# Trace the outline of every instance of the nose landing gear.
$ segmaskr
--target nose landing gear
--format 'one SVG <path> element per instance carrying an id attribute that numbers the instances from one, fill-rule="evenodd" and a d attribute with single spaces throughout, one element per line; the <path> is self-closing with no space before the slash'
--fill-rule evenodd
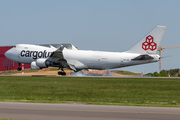
<path id="1" fill-rule="evenodd" d="M 22 70 L 21 65 L 21 63 L 18 63 L 18 67 L 17 70 L 20 71 Z"/>

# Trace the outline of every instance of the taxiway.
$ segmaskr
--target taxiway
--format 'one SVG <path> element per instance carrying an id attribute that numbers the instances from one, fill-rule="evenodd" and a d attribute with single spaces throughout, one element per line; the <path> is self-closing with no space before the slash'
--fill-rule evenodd
<path id="1" fill-rule="evenodd" d="M 74 103 L 70 104 L 60 104 L 28 103 L 7 102 L 0 102 L 0 118 L 13 119 L 37 120 L 67 120 L 119 120 L 140 120 L 144 119 L 153 120 L 179 120 L 180 116 L 180 108 L 172 108 L 152 107 L 144 107 L 124 106 L 115 106 L 95 105 L 86 105 Z"/>

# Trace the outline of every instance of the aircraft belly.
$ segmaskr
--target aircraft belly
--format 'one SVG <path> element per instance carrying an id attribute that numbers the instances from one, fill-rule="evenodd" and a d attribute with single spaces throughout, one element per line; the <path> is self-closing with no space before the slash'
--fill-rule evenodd
<path id="1" fill-rule="evenodd" d="M 123 67 L 136 65 L 141 64 L 149 63 L 150 62 L 155 62 L 152 60 L 145 60 L 141 61 L 137 60 L 138 61 L 133 61 L 132 59 L 138 56 L 139 56 L 139 54 L 121 53 L 104 52 L 92 51 L 83 51 L 65 50 L 63 51 L 64 59 L 66 59 L 68 64 L 75 66 L 76 69 L 110 69 Z"/>
<path id="2" fill-rule="evenodd" d="M 105 69 L 118 68 L 120 63 L 119 61 L 120 61 L 119 55 L 120 56 L 118 53 L 102 52 L 97 52 L 93 54 L 92 61 L 90 62 L 92 62 L 91 66 L 92 68 L 90 69 L 99 69 L 97 68 L 101 69 Z"/>
<path id="3" fill-rule="evenodd" d="M 149 60 L 146 60 L 142 61 L 133 61 L 127 62 L 123 64 L 122 63 L 120 67 L 125 67 L 137 65 L 143 64 L 156 62 L 157 61 Z"/>
<path id="4" fill-rule="evenodd" d="M 66 50 L 64 51 L 63 52 L 64 58 L 66 59 L 68 64 L 70 64 L 74 65 L 76 68 L 81 69 L 79 68 L 84 69 L 103 69 L 118 68 L 120 63 L 118 62 L 120 61 L 117 54 L 116 55 L 112 55 L 111 53 L 106 52 L 90 51 L 74 51 Z"/>
<path id="5" fill-rule="evenodd" d="M 66 60 L 68 64 L 72 65 L 77 69 L 88 69 L 88 68 L 87 64 L 90 63 L 91 54 L 88 54 L 85 52 L 80 51 L 76 50 L 64 50 L 63 53 L 64 59 Z"/>
<path id="6" fill-rule="evenodd" d="M 77 60 L 67 60 L 67 63 L 74 66 L 76 69 L 87 69 L 88 68 L 87 65 L 86 65 L 83 63 Z"/>

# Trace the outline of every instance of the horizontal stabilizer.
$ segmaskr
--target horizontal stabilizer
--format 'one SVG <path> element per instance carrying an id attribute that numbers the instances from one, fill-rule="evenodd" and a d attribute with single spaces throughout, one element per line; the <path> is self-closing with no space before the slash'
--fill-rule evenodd
<path id="1" fill-rule="evenodd" d="M 141 55 L 131 60 L 137 61 L 140 60 L 150 60 L 154 59 L 154 58 L 146 54 L 147 55 Z"/>

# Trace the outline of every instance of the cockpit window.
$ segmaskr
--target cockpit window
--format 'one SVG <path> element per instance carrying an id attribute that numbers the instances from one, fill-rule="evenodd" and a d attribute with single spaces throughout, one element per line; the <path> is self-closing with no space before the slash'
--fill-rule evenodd
<path id="1" fill-rule="evenodd" d="M 16 48 L 16 46 L 13 46 L 13 48 Z"/>

